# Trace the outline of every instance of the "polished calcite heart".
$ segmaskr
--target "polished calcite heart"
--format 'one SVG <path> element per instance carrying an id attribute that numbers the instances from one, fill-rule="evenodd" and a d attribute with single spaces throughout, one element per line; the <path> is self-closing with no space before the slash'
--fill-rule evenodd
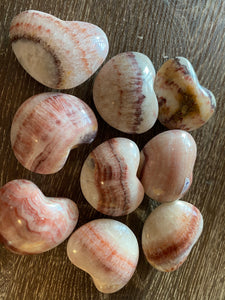
<path id="1" fill-rule="evenodd" d="M 73 231 L 78 221 L 78 211 L 77 206 L 72 200 L 64 198 L 53 198 L 45 197 L 38 187 L 30 181 L 21 179 L 11 181 L 4 185 L 0 190 L 0 240 L 10 251 L 20 254 L 38 254 L 49 250 L 55 247 L 64 241 Z"/>
<path id="2" fill-rule="evenodd" d="M 97 210 L 104 214 L 114 216 L 119 216 L 128 214 L 135 210 L 139 206 L 143 199 L 144 195 L 144 190 L 142 185 L 136 175 L 139 164 L 140 154 L 138 147 L 133 141 L 125 138 L 113 138 L 101 144 L 90 153 L 83 165 L 80 178 L 82 192 L 88 202 Z"/>
<path id="3" fill-rule="evenodd" d="M 181 130 L 169 130 L 159 134 L 149 141 L 144 147 L 141 152 L 141 162 L 139 168 L 139 173 L 141 182 L 143 185 L 146 194 L 153 199 L 160 202 L 170 202 L 178 199 L 185 195 L 192 183 L 192 176 L 197 150 L 196 144 L 192 136 L 188 132 Z"/>
<path id="4" fill-rule="evenodd" d="M 180 267 L 187 258 L 192 248 L 200 236 L 203 228 L 203 219 L 199 210 L 193 205 L 183 201 L 178 200 L 170 203 L 165 203 L 156 208 L 148 217 L 144 224 L 142 235 L 142 247 L 147 260 L 151 265 L 160 271 L 169 272 L 173 271 Z"/>
<path id="5" fill-rule="evenodd" d="M 74 232 L 69 239 L 67 246 L 67 253 L 70 260 L 74 265 L 88 273 L 92 278 L 97 289 L 103 293 L 113 293 L 119 290 L 126 285 L 131 278 L 137 266 L 139 254 L 139 248 L 137 240 L 133 232 L 123 223 L 110 219 L 98 219 L 85 224 Z"/>
<path id="6" fill-rule="evenodd" d="M 25 70 L 34 78 L 41 83 L 49 87 L 59 89 L 67 89 L 75 87 L 79 85 L 85 81 L 98 69 L 105 59 L 108 53 L 108 41 L 104 32 L 97 26 L 86 22 L 70 21 L 63 21 L 49 14 L 42 12 L 33 10 L 29 10 L 21 13 L 15 17 L 12 21 L 10 29 L 10 35 L 13 50 L 18 60 Z"/>
<path id="7" fill-rule="evenodd" d="M 121 131 L 128 133 L 142 133 L 150 129 L 154 124 L 158 116 L 158 105 L 156 96 L 153 88 L 153 84 L 155 76 L 155 70 L 153 64 L 147 56 L 141 53 L 135 52 L 126 52 L 117 55 L 110 59 L 103 67 L 98 74 L 95 80 L 93 90 L 93 96 L 95 105 L 99 113 L 105 121 L 113 127 Z"/>
<path id="8" fill-rule="evenodd" d="M 14 153 L 19 162 L 26 168 L 31 171 L 42 174 L 51 174 L 60 170 L 64 165 L 69 154 L 70 150 L 84 143 L 91 143 L 95 138 L 98 126 L 96 118 L 93 112 L 87 104 L 81 100 L 71 95 L 59 93 L 43 93 L 34 96 L 25 101 L 20 107 L 16 113 L 13 120 L 11 130 L 11 142 Z"/>
<path id="9" fill-rule="evenodd" d="M 158 120 L 169 129 L 181 129 L 191 131 L 200 127 L 208 121 L 214 112 L 216 107 L 216 101 L 212 92 L 200 85 L 194 69 L 188 60 L 182 57 L 177 57 L 173 59 L 170 59 L 163 64 L 157 73 L 155 78 L 154 87 L 155 93 L 156 93 L 159 105 L 159 113 Z"/>

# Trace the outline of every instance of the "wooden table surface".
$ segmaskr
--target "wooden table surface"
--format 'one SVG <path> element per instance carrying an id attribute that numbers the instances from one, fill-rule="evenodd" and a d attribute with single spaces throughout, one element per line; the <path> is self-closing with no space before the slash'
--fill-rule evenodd
<path id="1" fill-rule="evenodd" d="M 108 36 L 110 48 L 107 60 L 118 53 L 131 50 L 141 52 L 149 56 L 157 70 L 168 57 L 183 56 L 189 59 L 193 65 L 201 83 L 214 93 L 218 103 L 216 113 L 206 125 L 192 133 L 198 147 L 198 154 L 195 166 L 193 185 L 183 199 L 196 205 L 204 216 L 204 228 L 202 236 L 192 251 L 188 259 L 180 269 L 172 273 L 161 273 L 152 268 L 147 262 L 141 250 L 137 270 L 127 286 L 115 294 L 105 295 L 97 291 L 89 276 L 71 264 L 66 255 L 66 241 L 55 249 L 39 255 L 31 256 L 21 256 L 11 253 L 0 245 L 0 300 L 66 299 L 92 300 L 103 299 L 152 299 L 199 299 L 209 300 L 225 299 L 225 236 L 224 232 L 225 218 L 225 182 L 224 178 L 225 166 L 225 68 L 225 2 L 221 0 L 47 0 L 1 0 L 0 7 L 0 101 L 1 105 L 0 116 L 0 186 L 16 178 L 26 178 L 38 185 L 47 196 L 63 196 L 74 200 L 78 205 L 80 213 L 78 227 L 90 220 L 103 217 L 88 204 L 82 195 L 79 184 L 79 176 L 82 165 L 88 153 L 104 140 L 112 137 L 123 136 L 134 140 L 141 149 L 148 140 L 166 128 L 158 123 L 147 133 L 139 135 L 124 134 L 106 124 L 97 113 L 93 104 L 92 93 L 93 77 L 79 87 L 65 91 L 79 97 L 87 102 L 96 113 L 99 123 L 99 131 L 97 137 L 93 143 L 72 151 L 64 168 L 54 175 L 39 175 L 29 172 L 18 163 L 11 149 L 10 142 L 10 128 L 13 116 L 23 101 L 32 95 L 50 90 L 32 79 L 21 67 L 13 54 L 8 36 L 10 22 L 13 16 L 26 9 L 35 9 L 50 13 L 62 19 L 71 20 L 79 20 L 93 23 L 101 27 Z M 135 213 L 117 219 L 127 224 L 135 233 L 141 247 L 141 234 L 144 220 L 157 204 L 146 197 Z"/>

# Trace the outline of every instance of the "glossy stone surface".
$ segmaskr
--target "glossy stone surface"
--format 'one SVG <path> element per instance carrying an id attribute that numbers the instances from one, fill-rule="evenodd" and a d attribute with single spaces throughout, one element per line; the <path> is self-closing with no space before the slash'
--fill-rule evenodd
<path id="1" fill-rule="evenodd" d="M 156 93 L 159 105 L 159 113 L 158 120 L 169 129 L 181 129 L 191 131 L 200 127 L 206 123 L 214 113 L 216 106 L 216 101 L 214 96 L 211 91 L 200 85 L 196 74 L 191 64 L 186 58 L 181 57 L 177 57 L 173 59 L 170 59 L 163 64 L 157 73 L 155 78 L 154 87 L 155 93 Z"/>
<path id="2" fill-rule="evenodd" d="M 83 165 L 80 178 L 82 193 L 87 200 L 95 209 L 104 214 L 114 216 L 119 216 L 129 214 L 137 208 L 143 199 L 144 195 L 144 189 L 136 175 L 140 158 L 140 153 L 136 144 L 131 140 L 124 138 L 113 138 L 101 144 L 90 153 Z"/>
<path id="3" fill-rule="evenodd" d="M 130 133 L 142 133 L 150 129 L 154 124 L 158 116 L 158 105 L 155 93 L 153 89 L 153 84 L 155 76 L 155 70 L 153 64 L 147 56 L 141 53 L 135 52 L 125 52 L 117 55 L 110 59 L 103 67 L 98 74 L 94 82 L 93 93 L 94 102 L 97 109 L 102 118 L 111 126 L 123 132 Z"/>
<path id="4" fill-rule="evenodd" d="M 90 23 L 74 21 L 63 21 L 49 14 L 42 12 L 33 10 L 29 10 L 21 13 L 15 17 L 12 21 L 10 29 L 10 38 L 12 42 L 12 48 L 18 60 L 25 70 L 34 78 L 41 83 L 51 88 L 60 89 L 67 89 L 75 87 L 79 85 L 85 81 L 98 69 L 105 59 L 108 53 L 108 41 L 104 32 L 98 27 Z"/>
<path id="5" fill-rule="evenodd" d="M 141 152 L 141 161 L 139 169 L 139 176 L 145 190 L 145 193 L 151 198 L 160 202 L 168 202 L 176 200 L 182 197 L 187 192 L 191 185 L 192 181 L 192 174 L 196 157 L 197 148 L 194 139 L 188 132 L 181 130 L 170 130 L 159 134 L 152 139 L 146 144 Z"/>
<path id="6" fill-rule="evenodd" d="M 203 227 L 203 219 L 199 210 L 193 205 L 183 201 L 178 200 L 171 203 L 165 203 L 156 208 L 148 217 L 144 224 L 142 235 L 142 247 L 147 260 L 151 265 L 160 271 L 169 272 L 173 271 L 180 267 L 187 258 L 192 248 L 201 234 Z"/>
<path id="7" fill-rule="evenodd" d="M 55 198 L 45 197 L 38 187 L 30 181 L 21 179 L 11 181 L 4 185 L 0 190 L 0 240 L 4 245 L 7 248 L 13 252 L 20 254 L 38 254 L 49 250 L 55 247 L 64 241 L 73 231 L 78 221 L 78 211 L 77 206 L 72 200 L 64 198 Z"/>
<path id="8" fill-rule="evenodd" d="M 117 291 L 126 285 L 131 278 L 136 268 L 139 255 L 139 249 L 136 237 L 128 227 L 122 223 L 111 219 L 98 219 L 85 224 L 74 232 L 69 239 L 67 247 L 67 253 L 70 260 L 74 265 L 88 273 L 92 278 L 97 289 L 103 293 L 112 293 Z"/>
<path id="9" fill-rule="evenodd" d="M 31 171 L 42 174 L 50 174 L 59 171 L 65 163 L 71 149 L 83 143 L 88 143 L 92 142 L 96 134 L 98 125 L 94 114 L 87 104 L 81 100 L 71 95 L 59 93 L 43 93 L 34 96 L 25 101 L 20 107 L 16 113 L 13 120 L 11 130 L 11 142 L 14 153 L 19 162 L 26 168 Z"/>

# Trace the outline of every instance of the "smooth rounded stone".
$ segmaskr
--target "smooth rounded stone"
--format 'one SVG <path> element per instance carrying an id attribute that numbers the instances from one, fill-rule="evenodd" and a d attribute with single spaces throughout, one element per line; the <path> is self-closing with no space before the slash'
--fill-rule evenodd
<path id="1" fill-rule="evenodd" d="M 74 232 L 69 239 L 67 247 L 67 253 L 70 260 L 75 266 L 85 271 L 91 276 L 96 287 L 101 293 L 113 293 L 119 290 L 125 286 L 131 278 L 136 268 L 139 256 L 139 249 L 136 237 L 132 231 L 123 223 L 110 219 L 98 219 L 85 224 Z"/>
<path id="2" fill-rule="evenodd" d="M 144 195 L 144 190 L 142 185 L 136 175 L 140 159 L 140 153 L 136 144 L 131 140 L 124 138 L 113 138 L 101 144 L 90 153 L 83 165 L 80 178 L 81 187 L 83 194 L 86 199 L 95 209 L 104 214 L 112 216 L 119 216 L 128 214 L 135 210 L 139 206 L 143 199 Z"/>
<path id="3" fill-rule="evenodd" d="M 38 187 L 30 181 L 20 179 L 11 181 L 4 185 L 0 190 L 0 242 L 2 242 L 7 249 L 18 254 L 38 254 L 49 250 L 55 247 L 64 241 L 73 231 L 78 221 L 78 211 L 77 206 L 72 200 L 64 198 L 55 198 L 45 197 Z"/>
<path id="4" fill-rule="evenodd" d="M 173 271 L 179 268 L 187 258 L 192 248 L 199 238 L 203 228 L 203 219 L 199 210 L 193 205 L 183 201 L 178 200 L 171 203 L 165 203 L 156 208 L 148 217 L 144 224 L 142 235 L 142 247 L 147 260 L 152 266 L 160 271 L 167 272 Z"/>
<path id="5" fill-rule="evenodd" d="M 192 181 L 192 174 L 196 158 L 197 148 L 196 144 L 192 136 L 188 132 L 181 130 L 170 130 L 159 134 L 152 139 L 146 144 L 141 152 L 141 161 L 139 169 L 139 175 L 141 182 L 144 187 L 145 193 L 151 198 L 160 202 L 168 202 L 176 200 L 182 197 L 187 192 L 191 185 Z"/>
<path id="6" fill-rule="evenodd" d="M 216 101 L 214 96 L 211 91 L 200 85 L 194 69 L 188 60 L 182 57 L 175 57 L 177 58 L 170 59 L 163 64 L 157 73 L 155 78 L 154 87 L 155 93 L 156 93 L 159 105 L 159 114 L 158 119 L 163 125 L 170 129 L 181 129 L 191 131 L 200 127 L 208 121 L 214 112 L 216 107 Z"/>
<path id="7" fill-rule="evenodd" d="M 10 29 L 10 38 L 12 42 L 12 48 L 18 60 L 24 69 L 35 79 L 41 83 L 51 88 L 60 89 L 68 89 L 78 86 L 92 76 L 104 61 L 108 53 L 108 39 L 104 32 L 97 26 L 90 23 L 75 21 L 63 21 L 49 14 L 42 12 L 33 10 L 29 10 L 21 13 L 15 17 L 12 21 Z"/>
<path id="8" fill-rule="evenodd" d="M 86 143 L 91 143 L 94 139 L 96 135 L 98 126 L 96 118 L 93 112 L 88 105 L 81 100 L 71 95 L 59 93 L 43 93 L 34 96 L 25 101 L 20 107 L 16 113 L 13 120 L 11 130 L 11 142 L 14 153 L 19 162 L 26 168 L 31 171 L 42 174 L 51 174 L 60 170 L 64 165 L 71 149 L 76 147 L 81 144 Z"/>
<path id="9" fill-rule="evenodd" d="M 143 133 L 150 129 L 154 124 L 158 116 L 158 105 L 156 96 L 153 88 L 153 84 L 155 76 L 155 70 L 153 64 L 147 56 L 141 53 L 135 52 L 125 52 L 117 55 L 109 60 L 103 67 L 98 74 L 94 82 L 93 93 L 94 102 L 97 109 L 102 118 L 111 126 L 123 132 L 130 133 Z"/>

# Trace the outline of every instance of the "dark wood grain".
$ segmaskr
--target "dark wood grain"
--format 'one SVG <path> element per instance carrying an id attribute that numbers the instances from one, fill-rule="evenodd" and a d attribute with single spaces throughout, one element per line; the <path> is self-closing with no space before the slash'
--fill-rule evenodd
<path id="1" fill-rule="evenodd" d="M 88 275 L 71 265 L 66 255 L 66 242 L 44 254 L 32 256 L 20 256 L 11 253 L 0 246 L 0 300 L 68 299 L 90 300 L 103 299 L 158 299 L 162 300 L 166 299 L 204 299 L 220 300 L 225 299 L 225 210 L 224 206 L 225 194 L 225 75 L 224 67 L 225 61 L 225 2 L 221 0 L 84 0 L 77 1 L 70 0 L 0 0 L 0 130 L 0 185 L 17 178 L 25 178 L 31 180 L 39 186 L 47 196 L 63 196 L 73 199 L 78 205 L 80 213 L 79 226 L 90 220 L 104 216 L 90 207 L 81 194 L 79 183 L 79 175 L 84 160 L 89 152 L 103 141 L 111 137 L 124 136 L 133 139 L 141 149 L 151 137 L 166 129 L 158 123 L 148 132 L 139 136 L 122 134 L 104 123 L 94 108 L 92 94 L 93 77 L 77 88 L 65 91 L 79 97 L 87 102 L 96 113 L 100 126 L 96 140 L 90 145 L 72 151 L 65 167 L 55 175 L 43 176 L 32 173 L 24 169 L 16 160 L 11 149 L 9 136 L 11 123 L 14 114 L 23 101 L 34 94 L 50 90 L 31 78 L 18 63 L 12 51 L 8 35 L 9 25 L 13 16 L 26 9 L 35 9 L 51 13 L 62 19 L 87 21 L 100 26 L 108 35 L 110 46 L 109 58 L 118 53 L 130 50 L 139 51 L 149 56 L 157 70 L 166 59 L 177 55 L 187 57 L 192 63 L 202 84 L 212 90 L 216 97 L 218 105 L 216 113 L 206 125 L 192 133 L 198 145 L 198 155 L 194 171 L 194 180 L 191 188 L 184 198 L 197 206 L 202 212 L 204 219 L 204 231 L 199 241 L 192 251 L 186 263 L 177 271 L 170 274 L 158 272 L 149 265 L 140 250 L 140 260 L 134 276 L 127 286 L 117 293 L 110 295 L 103 295 L 97 291 Z M 128 225 L 135 233 L 141 246 L 140 241 L 143 222 L 156 204 L 146 197 L 140 207 L 133 213 L 125 217 L 117 218 Z"/>

